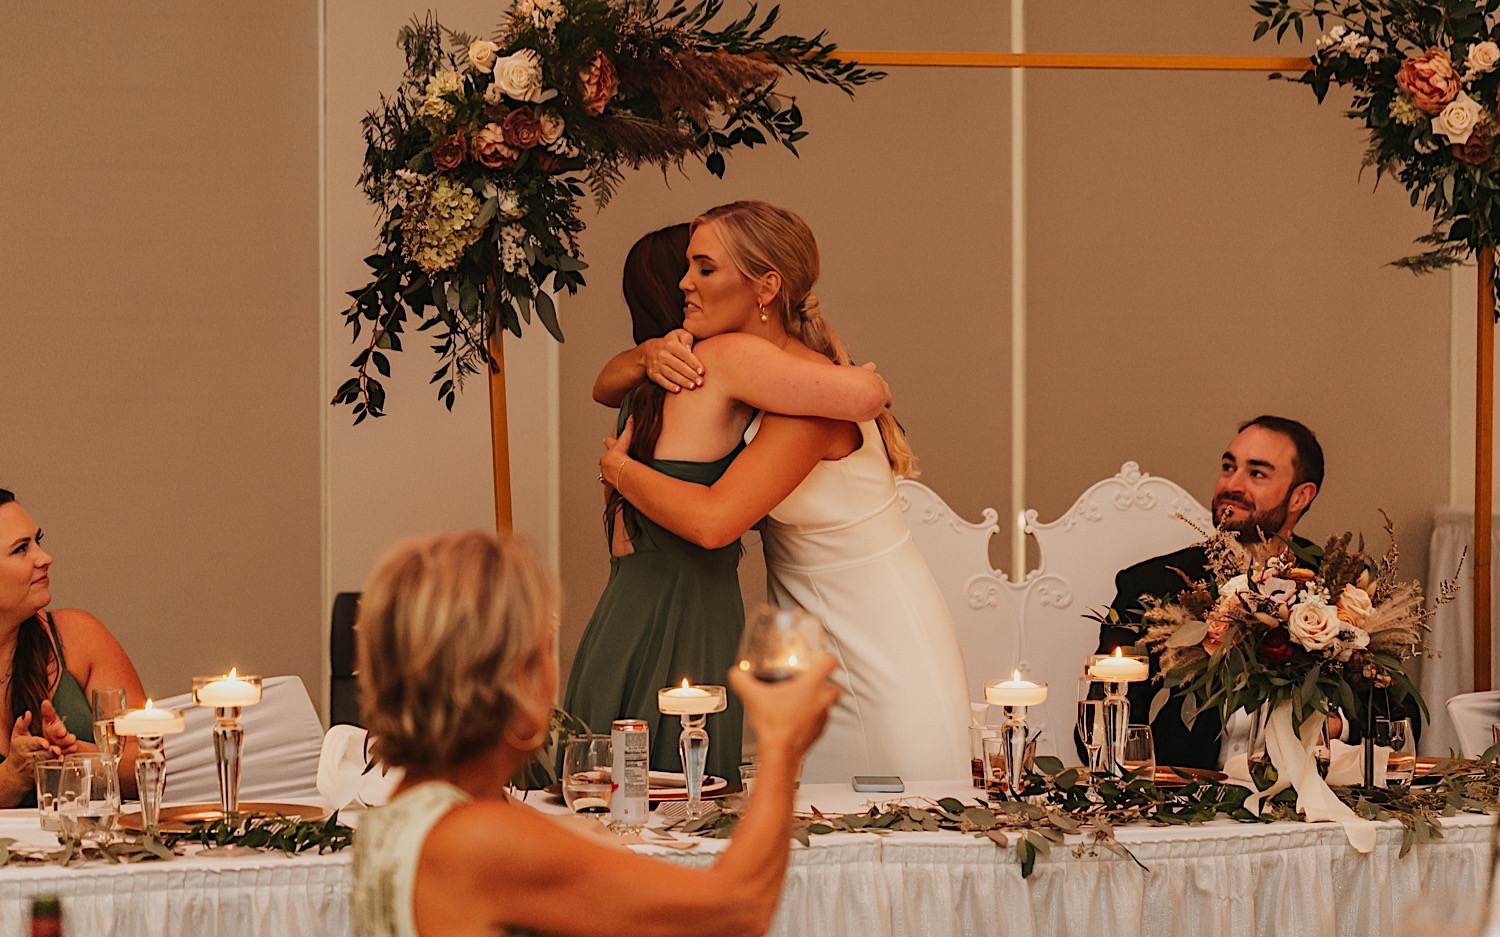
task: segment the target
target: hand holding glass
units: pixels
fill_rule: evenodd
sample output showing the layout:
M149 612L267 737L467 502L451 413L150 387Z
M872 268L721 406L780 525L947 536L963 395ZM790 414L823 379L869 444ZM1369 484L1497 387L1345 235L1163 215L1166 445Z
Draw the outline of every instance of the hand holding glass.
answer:
M822 621L817 616L799 609L783 609L767 605L758 609L747 623L739 647L739 668L766 682L781 682L804 670L824 652Z

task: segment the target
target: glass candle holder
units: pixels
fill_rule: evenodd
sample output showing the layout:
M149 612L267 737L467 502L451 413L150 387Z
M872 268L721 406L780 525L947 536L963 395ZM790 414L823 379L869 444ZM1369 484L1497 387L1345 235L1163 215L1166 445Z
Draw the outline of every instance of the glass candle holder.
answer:
M683 728L678 742L688 796L686 810L689 818L695 819L701 816L705 810L701 795L710 740L705 727L705 715L723 711L728 703L725 687L712 685L692 686L685 679L681 686L658 690L658 707L663 714L680 716Z
M164 736L184 731L184 718L178 710L155 708L152 700L148 699L144 708L127 713L115 719L115 730L118 735L137 737L138 749L135 768L141 807L143 832L152 837L157 836L159 815L165 784L166 760L163 748Z
M1105 693L1102 703L1104 736L1100 759L1103 772L1113 777L1121 777L1125 774L1124 758L1127 732L1130 722L1130 708L1127 692L1129 683L1143 681L1149 677L1149 664L1144 656L1124 655L1118 647L1112 655L1091 655L1087 658L1085 671L1088 678L1103 685Z
M262 679L257 676L239 676L233 667L228 675L193 677L193 699L197 705L214 708L216 722L213 735L220 794L220 808L226 818L239 815L238 799L244 732L239 720L243 706L258 704L262 696Z

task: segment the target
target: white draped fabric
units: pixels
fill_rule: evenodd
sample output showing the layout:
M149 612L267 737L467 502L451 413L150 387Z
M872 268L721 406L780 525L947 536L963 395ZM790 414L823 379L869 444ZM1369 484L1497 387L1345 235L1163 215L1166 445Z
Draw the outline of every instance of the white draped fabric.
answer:
M1256 825L1219 821L1200 827L1123 827L1117 834L1147 869L1106 851L1074 857L1075 838L1038 861L1032 876L1023 880L1012 850L959 833L830 834L814 837L812 848L794 847L784 895L770 933L794 935L989 934L1002 935L1322 935L1463 932L1459 915L1483 893L1488 866L1489 818L1469 815L1444 820L1443 837L1398 858L1402 830L1396 823L1377 823L1377 845L1367 856L1352 850L1339 824L1283 823ZM25 934L28 897L45 892L61 897L69 932L108 935L248 934L343 935L350 933L351 853L214 860L191 856L128 866L18 867L0 869L0 935ZM836 813L857 810L870 801L842 785L803 785L798 805ZM701 841L692 852L633 847L671 861L706 867L725 842ZM0 816L0 835L35 838L35 813L11 810ZM910 795L973 797L967 785L934 783L909 786Z
M1465 560L1460 591L1454 601L1438 607L1432 620L1429 644L1441 652L1441 657L1422 661L1419 687L1432 712L1432 723L1423 733L1419 748L1424 754L1443 755L1461 745L1443 707L1448 698L1473 690L1472 624L1474 613L1473 588L1473 531L1474 517L1472 509L1440 507L1436 511L1430 545L1429 564L1424 586L1428 596L1435 596L1440 582L1453 576L1466 549L1470 552ZM1492 531L1492 590L1496 596L1492 601L1492 618L1500 621L1500 514L1496 514Z

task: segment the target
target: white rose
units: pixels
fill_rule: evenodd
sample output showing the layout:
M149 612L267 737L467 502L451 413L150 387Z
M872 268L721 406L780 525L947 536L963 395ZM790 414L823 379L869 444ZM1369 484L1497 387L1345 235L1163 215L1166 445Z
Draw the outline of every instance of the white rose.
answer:
M1343 627L1334 608L1327 605L1321 598L1313 597L1293 607L1287 625L1290 638L1308 651L1322 650L1335 640Z
M1432 120L1433 133L1446 137L1449 143L1462 145L1467 142L1478 122L1482 110L1479 104L1466 94L1462 92Z
M497 60L498 44L485 40L475 40L469 45L468 52L469 64L474 71L481 72L490 72Z
M1340 637L1337 659L1341 661L1348 661L1355 650L1367 647L1370 639L1368 633L1355 626L1347 626Z
M1221 599L1227 598L1251 590L1247 574L1240 574L1228 580L1219 586L1219 595Z
M524 216L526 212L517 195L513 191L506 190L498 193L497 200L497 213L502 217L508 219L515 219Z
M1468 47L1465 63L1468 70L1471 74L1481 74L1494 70L1500 62L1500 46L1492 41L1484 41Z
M565 121L557 111L550 109L543 109L538 112L537 117L541 129L540 134L540 140L543 145L549 146L558 140L563 134L565 127Z
M1340 617L1352 626L1359 626L1373 612L1373 604L1367 592L1356 585L1346 585L1337 602L1337 607Z
M497 59L493 66L494 86L499 88L502 93L516 100L536 103L543 101L541 58L535 50L523 49L510 56Z

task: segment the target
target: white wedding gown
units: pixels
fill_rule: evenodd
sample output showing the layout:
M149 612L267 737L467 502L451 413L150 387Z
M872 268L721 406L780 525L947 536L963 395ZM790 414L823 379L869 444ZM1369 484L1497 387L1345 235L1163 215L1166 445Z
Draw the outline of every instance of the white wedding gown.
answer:
M826 731L807 756L802 777L807 783L848 782L852 775L898 775L907 781L968 779L970 771L966 677L956 633L946 605L905 524L879 430L873 421L860 424L862 447L842 460L821 462L769 516L763 532L770 602L785 607L800 607L824 619L826 645L840 662L834 678L843 691L831 714ZM748 439L759 429L759 416L747 431Z

